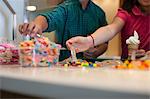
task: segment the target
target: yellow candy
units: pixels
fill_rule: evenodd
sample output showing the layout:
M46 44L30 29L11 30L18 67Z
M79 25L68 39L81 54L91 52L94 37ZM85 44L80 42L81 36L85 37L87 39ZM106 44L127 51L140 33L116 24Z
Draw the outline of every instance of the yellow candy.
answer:
M82 68L84 66L84 62L82 62L81 64Z
M64 64L64 67L67 68L70 66L68 64Z
M150 67L150 60L145 60L144 63Z
M82 62L81 65L83 67L88 67L89 65L89 63L87 62Z
M96 69L97 65L96 62L95 64L94 62L93 67L95 67Z
M77 60L76 64L79 65L82 63L78 61Z
M133 69L134 68L132 64L129 64L128 67L128 69Z
M86 61L85 66L89 66L89 63L87 62Z
M124 65L128 65L129 63L129 61L127 59L124 63Z

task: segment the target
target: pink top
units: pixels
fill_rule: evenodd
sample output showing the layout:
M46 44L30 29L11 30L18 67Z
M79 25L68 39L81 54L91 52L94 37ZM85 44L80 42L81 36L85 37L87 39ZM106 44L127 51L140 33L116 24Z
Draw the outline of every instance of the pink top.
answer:
M128 56L128 51L126 41L132 34L133 37L134 30L136 30L139 36L140 42L139 49L144 49L146 51L150 50L150 14L148 15L144 15L141 11L136 5L132 10L131 14L130 12L129 14L126 10L120 9L118 10L117 17L121 18L125 23L125 24L121 32L122 48L122 58L127 58Z

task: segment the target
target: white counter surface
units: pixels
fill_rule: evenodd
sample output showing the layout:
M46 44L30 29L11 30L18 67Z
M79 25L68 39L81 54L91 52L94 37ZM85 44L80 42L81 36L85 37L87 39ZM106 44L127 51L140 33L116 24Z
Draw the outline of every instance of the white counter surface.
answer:
M150 96L150 71L146 71L124 70L118 70L98 68L94 69L69 68L65 68L47 67L27 67L29 68L22 67L18 65L2 65L4 66L0 66L0 89L5 90L21 93L31 95L42 97L85 97L83 96L89 97L91 96L96 97L109 95L112 96L122 96L127 95L136 96L140 97L141 96L147 97Z

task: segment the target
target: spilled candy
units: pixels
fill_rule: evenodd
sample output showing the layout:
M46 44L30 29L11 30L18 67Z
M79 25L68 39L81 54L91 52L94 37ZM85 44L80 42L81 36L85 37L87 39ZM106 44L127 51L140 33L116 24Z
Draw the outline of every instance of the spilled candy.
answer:
M87 68L95 68L100 67L100 65L96 63L89 62L85 60L79 59L75 62L72 62L72 60L69 61L68 58L67 60L63 62L62 66L67 67L73 67L71 66L76 67L80 67L84 68L82 67Z
M138 60L136 60L129 62L127 59L124 63L116 66L113 66L113 68L118 69L124 69L137 70L149 70L150 68L150 60L142 60L144 61Z

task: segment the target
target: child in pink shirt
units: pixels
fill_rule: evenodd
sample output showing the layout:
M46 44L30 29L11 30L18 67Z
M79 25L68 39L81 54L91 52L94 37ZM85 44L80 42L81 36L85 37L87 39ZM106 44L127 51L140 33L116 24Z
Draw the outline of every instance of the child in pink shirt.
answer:
M81 52L88 49L89 48L108 41L112 39L117 33L121 32L122 50L122 58L127 58L128 56L128 48L126 42L126 41L129 37L134 35L134 31L136 31L138 34L140 42L139 46L139 50L142 49L145 51L149 51L150 49L150 0L124 0L124 2L122 8L119 9L117 14L112 23L104 27L100 28L94 33L90 36L86 37L80 37L82 36L75 37L67 41L66 43L68 47L69 48L74 47L72 46L76 44L77 48L76 50L77 52Z

